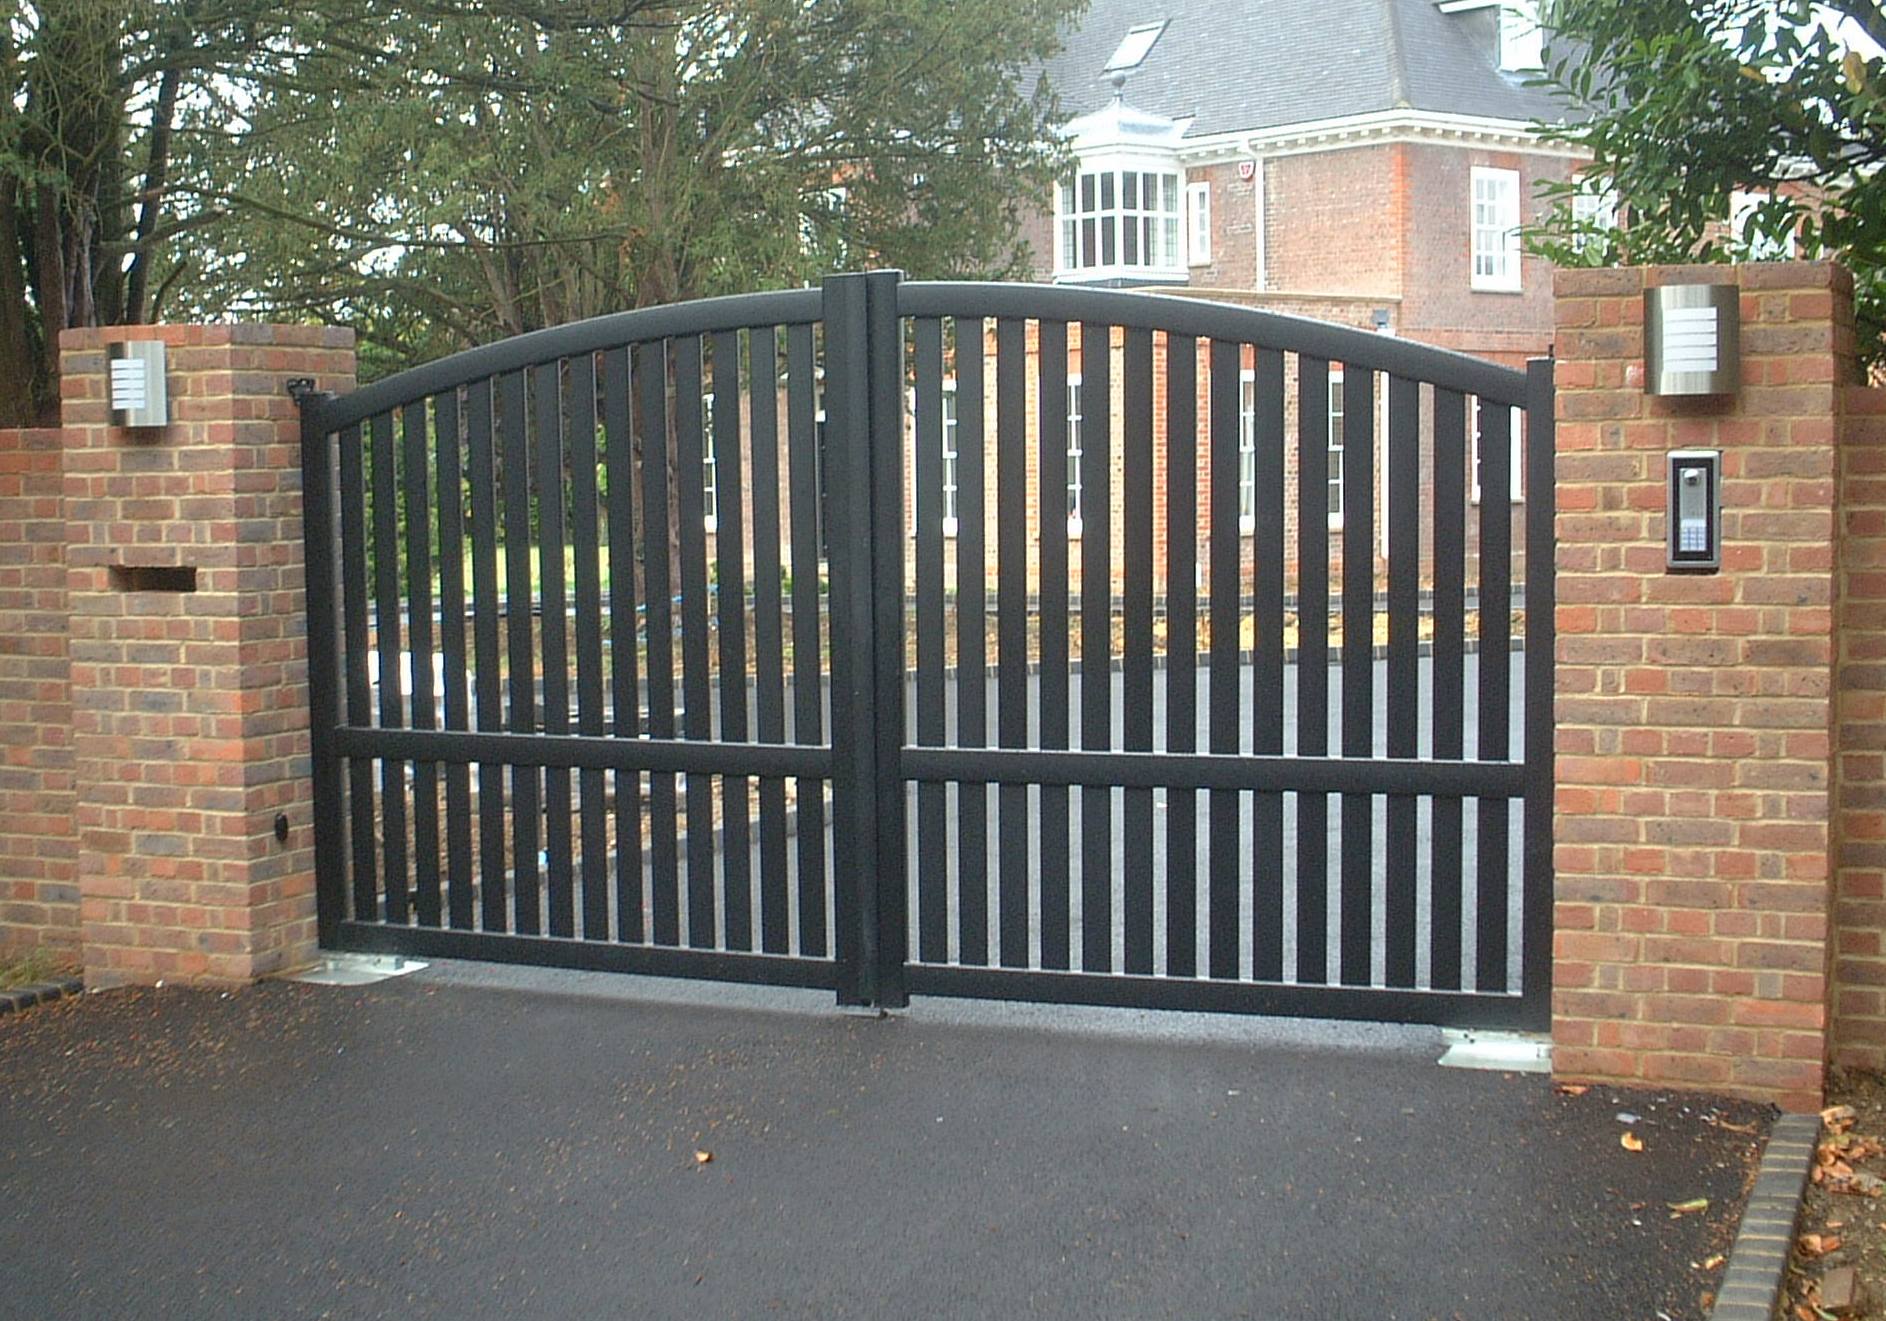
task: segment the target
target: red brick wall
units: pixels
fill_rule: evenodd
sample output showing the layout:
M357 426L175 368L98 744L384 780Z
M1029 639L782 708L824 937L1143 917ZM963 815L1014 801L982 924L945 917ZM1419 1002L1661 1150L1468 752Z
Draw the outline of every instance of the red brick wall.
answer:
M1403 286L1403 220L1398 199L1399 145L1379 145L1269 158L1266 162L1265 232L1267 289L1283 292L1378 296L1399 294Z
M1830 799L1837 405L1842 383L1854 379L1850 279L1829 264L1559 272L1558 519L1555 1068L1568 1077L1708 1087L1809 1109L1819 1104L1828 1045L1829 879L1834 820ZM1731 399L1654 399L1643 393L1642 292L1647 283L1740 282L1745 356L1741 392ZM1696 446L1723 450L1723 570L1712 575L1672 575L1665 571L1665 451Z
M1210 183L1210 261L1189 266L1190 284L1198 288L1256 291L1255 179L1242 179L1235 161L1195 168L1187 172L1186 184ZM1189 242L1189 217L1185 220Z
M1886 389L1855 387L1845 392L1841 434L1839 576L1836 691L1837 711L1835 922L1836 930L1834 1006L1835 1062L1886 1070L1886 788Z
M66 332L61 340L67 466L65 484L83 955L89 983L155 980L243 981L309 960L314 948L298 416L284 382L305 374L330 391L352 388L352 332L312 327L130 327ZM129 432L110 426L105 377L108 344L132 337L165 340L173 424L161 430ZM187 567L196 570L194 591L136 590L125 569ZM288 841L274 838L277 813L288 816Z
M1402 167L1394 179L1403 199L1399 210L1405 229L1404 327L1410 338L1491 358L1514 367L1549 350L1554 324L1552 266L1543 258L1527 255L1521 258L1521 292L1474 291L1471 282L1472 169L1477 166L1518 170L1521 223L1531 224L1543 214L1543 204L1533 193L1540 181L1566 179L1573 163L1564 157L1424 144L1401 145Z
M79 935L77 846L72 817L74 801L70 673L67 626L62 432L56 429L0 430L0 953L43 946L76 952Z

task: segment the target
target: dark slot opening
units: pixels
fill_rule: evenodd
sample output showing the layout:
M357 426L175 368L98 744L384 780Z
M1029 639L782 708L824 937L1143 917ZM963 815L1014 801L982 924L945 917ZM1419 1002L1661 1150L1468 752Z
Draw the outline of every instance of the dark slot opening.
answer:
M181 566L111 566L109 571L112 584L117 590L131 592L195 592L197 572L195 567Z

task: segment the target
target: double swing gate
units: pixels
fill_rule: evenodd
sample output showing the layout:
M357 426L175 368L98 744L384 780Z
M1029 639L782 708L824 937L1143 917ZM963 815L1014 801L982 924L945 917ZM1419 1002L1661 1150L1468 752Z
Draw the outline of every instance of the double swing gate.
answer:
M1549 360L1519 372L1382 335L1185 298L1022 285L909 282L885 272L830 277L823 286L640 310L535 333L426 365L342 396L302 396L319 923L326 948L513 961L830 988L843 1003L900 1006L913 992L1528 1028L1547 1021L1551 916L1552 380Z

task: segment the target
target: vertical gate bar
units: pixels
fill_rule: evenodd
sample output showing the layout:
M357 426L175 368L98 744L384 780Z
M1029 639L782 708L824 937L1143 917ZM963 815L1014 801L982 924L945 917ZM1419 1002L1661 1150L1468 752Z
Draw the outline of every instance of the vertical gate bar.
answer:
M800 746L822 745L825 653L820 624L819 518L814 329L809 325L794 325L787 331L788 373L788 470L792 584L791 595L793 667L793 739ZM826 920L827 870L825 836L824 783L801 780L797 784L799 949L802 956L823 958L829 953Z
M746 592L744 493L741 446L742 397L739 367L739 332L717 332L713 338L714 439L717 481L715 530L720 674L720 739L745 742L748 736L748 666L746 640ZM722 859L726 948L743 951L752 949L752 883L750 849L750 780L744 775L730 774L722 776Z
M1241 722L1240 677L1239 432L1241 347L1236 341L1212 340L1210 348L1209 405L1209 565L1208 608L1211 632L1209 647L1208 748L1215 754L1237 754ZM1215 979L1236 979L1239 974L1241 930L1240 897L1240 794L1216 789L1208 794L1208 972Z
M1070 501L1068 455L1070 439L1067 323L1043 320L1039 327L1038 517L1039 521L1039 747L1064 750L1069 744L1069 546L1074 512ZM1069 790L1066 786L1042 785L1039 790L1040 961L1043 969L1066 970L1070 964Z
M300 410L310 721L310 762L313 794L312 821L316 883L317 936L321 947L332 948L347 912L343 761L333 752L334 731L340 723L340 647L337 626L334 477L334 442L320 419L321 406L334 396L309 391L296 397Z
M885 861L878 856L876 761L876 603L873 599L872 470L873 336L867 275L827 276L823 288L826 341L827 488L831 526L826 548L832 583L832 670L835 868L834 931L840 1003L877 1004L878 868Z
M467 390L468 484L472 515L473 632L476 664L475 695L477 728L487 733L503 729L500 647L500 602L496 561L498 538L497 503L493 424L493 383L490 379L474 382ZM501 933L509 929L508 883L505 862L505 795L502 766L486 762L478 766L480 930Z
M467 664L463 443L458 390L441 393L434 402L440 578L440 639L444 687L442 698L444 728L457 731L468 731L470 691ZM455 761L444 765L446 821L446 921L455 929L470 929L474 924L470 780L469 765Z
M1481 760L1504 761L1510 756L1511 538L1510 485L1511 480L1510 413L1507 407L1481 400L1478 415L1480 434L1480 488L1479 663L1478 754ZM1509 843L1509 801L1482 797L1478 803L1476 991L1506 991L1508 983Z
M1329 727L1330 488L1328 474L1330 431L1330 374L1327 360L1298 356L1299 455L1297 749L1302 757L1327 755ZM1297 793L1297 981L1316 985L1328 982L1328 794Z
M1342 755L1365 759L1371 755L1373 738L1373 640L1375 535L1374 372L1350 364L1344 374L1342 644L1341 675ZM1340 973L1343 984L1365 986L1371 979L1373 827L1371 795L1347 793L1342 795Z
M1554 361L1547 357L1528 361L1525 445L1526 545L1524 695L1525 785L1522 844L1523 874L1521 980L1523 1026L1533 1030L1549 1030L1551 1015L1553 892L1552 820L1555 772L1553 692L1555 681L1555 545L1556 469Z
M1284 359L1281 350L1258 349L1254 375L1254 511L1255 639L1253 651L1252 750L1260 755L1284 754L1285 468L1285 414ZM1253 977L1260 981L1279 981L1284 975L1284 794L1256 793L1253 806Z
M1167 704L1166 739L1168 752L1189 753L1196 750L1197 724L1196 632L1197 628L1196 542L1198 477L1197 374L1197 341L1193 337L1169 335L1167 395ZM1196 977L1197 849L1197 796L1194 790L1167 790L1167 973L1179 977Z
M1111 487L1112 407L1111 374L1111 325L1089 322L1082 324L1081 412L1083 419L1081 470L1084 509L1093 513L1083 524L1081 607L1081 746L1090 751L1112 748L1112 621L1111 534L1113 503ZM1112 964L1112 797L1110 789L1090 787L1081 789L1082 837L1082 971L1110 972Z
M636 474L631 418L632 384L629 349L621 346L603 353L603 428L608 477L607 516L609 578L608 619L611 717L611 731L617 738L635 738L641 734L641 685L639 680L634 509ZM616 939L638 943L645 939L643 876L643 827L640 771L619 769L612 772L616 834L615 882Z
M1003 318L997 322L997 425L996 448L998 672L998 745L1007 748L1021 748L1027 744L1027 630L1026 387L1025 322ZM1024 967L1029 961L1029 820L1027 787L1005 783L998 788L999 824L998 920L999 958L1002 967Z
M566 447L570 469L571 532L575 615L577 729L586 736L601 736L605 733L598 493L598 426L595 355L584 351L568 360L569 388L566 409L568 432ZM588 941L609 939L608 851L604 771L586 768L578 773L581 859L581 936Z
M368 726L374 722L371 687L366 660L370 646L366 552L364 450L362 429L356 425L342 429L339 441L340 524L346 720L351 726ZM372 762L367 758L351 758L348 762L349 833L352 858L352 917L359 922L379 922L376 809Z
M680 579L683 737L705 741L712 737L710 662L708 640L709 609L705 535L705 450L701 338L677 336L671 348L675 385L675 500ZM712 776L689 771L685 776L688 945L694 948L712 948L718 944Z
M942 402L943 338L940 318L913 319L914 430L915 620L916 743L930 748L944 745L946 737L944 573L944 467ZM947 905L948 861L947 785L928 782L917 785L918 810L916 831L918 935L917 959L928 964L948 961Z
M1388 757L1416 758L1419 734L1420 386L1415 380L1390 376L1386 482L1388 643L1386 700ZM1414 987L1417 963L1416 798L1412 795L1390 795L1386 806L1385 982L1390 987Z
M376 414L371 421L372 452L370 465L374 530L375 627L380 726L399 729L404 723L403 680L400 615L403 602L399 577L398 500L392 413ZM382 795L381 800L382 851L385 869L385 921L398 925L410 921L406 821L405 763L383 758L381 764Z
M1122 734L1125 751L1152 751L1154 742L1153 628L1154 624L1154 339L1150 330L1132 329L1125 333L1122 392L1123 430L1123 617ZM1122 897L1123 972L1147 976L1154 971L1154 792L1150 789L1126 789L1123 795L1124 872Z
M1436 760L1458 760L1463 756L1465 719L1464 673L1465 655L1466 400L1457 390L1435 390L1433 611L1432 754ZM1435 797L1432 807L1430 949L1430 982L1435 990L1459 990L1462 984L1463 804L1459 796Z
M901 752L907 732L905 688L905 502L904 337L897 299L901 272L875 271L866 275L870 426L871 600L873 615L873 729L876 743L869 783L875 790L876 865L872 868L874 901L866 915L875 920L875 946L864 952L872 961L875 1004L893 1009L906 1005L905 970L908 951L908 881L905 784L901 772Z
M536 472L542 664L543 732L556 737L570 733L570 689L564 560L565 536L565 417L560 360L533 368L533 394L536 410ZM569 768L545 767L545 795L548 931L552 936L569 938L576 934L572 857L572 788Z
M640 346L631 362L631 381L638 395L647 653L648 733L654 739L674 739L676 709L673 670L673 569L670 552L670 468L673 452L668 429L667 393L669 344L663 340ZM650 775L649 805L651 941L658 945L680 945L680 907L676 776L670 771Z
M957 745L967 749L987 746L987 627L985 479L985 368L987 345L984 321L978 318L955 322L958 436L958 533L956 563L957 613ZM958 961L967 967L988 965L988 788L982 784L963 783L958 786Z
M785 741L778 418L778 337L775 327L755 327L749 334L750 445L752 458L755 711L758 741L777 744ZM758 787L760 890L760 949L782 955L790 950L790 926L785 781L778 777L761 777Z
M508 636L509 704L507 727L510 732L528 734L536 731L536 691L532 617L533 609L530 465L527 426L527 383L523 371L504 374L498 381L506 571L505 616ZM541 928L538 861L541 775L537 767L513 765L511 822L514 928L520 934L538 934Z
M406 598L408 602L410 666L412 689L411 724L417 730L437 727L433 669L433 617L430 542L431 507L427 479L431 445L425 400L408 403L402 410L403 484L406 539ZM413 766L413 818L416 918L420 925L438 926L441 922L440 844L438 826L438 763L422 760Z

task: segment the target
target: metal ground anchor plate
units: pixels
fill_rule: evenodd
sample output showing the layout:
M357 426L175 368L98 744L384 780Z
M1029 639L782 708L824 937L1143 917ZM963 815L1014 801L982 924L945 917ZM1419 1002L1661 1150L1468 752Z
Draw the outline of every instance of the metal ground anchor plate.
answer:
M1446 1047L1438 1062L1443 1067L1499 1071L1550 1074L1552 1065L1551 1043L1549 1035L1483 1030L1446 1029L1442 1034Z
M317 985L348 986L366 985L415 972L428 967L427 963L397 955L375 955L338 953L323 955L319 963L303 972L289 976L286 980Z

